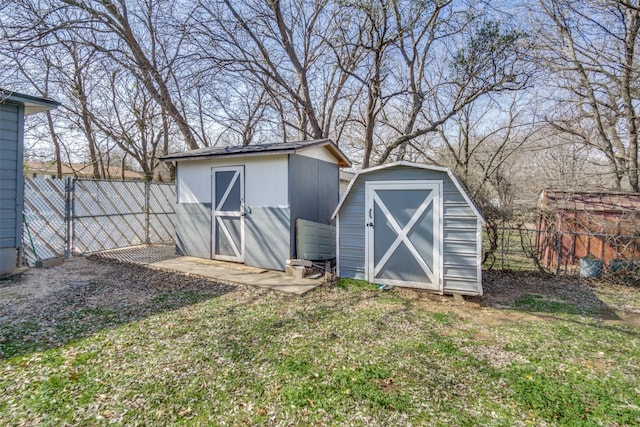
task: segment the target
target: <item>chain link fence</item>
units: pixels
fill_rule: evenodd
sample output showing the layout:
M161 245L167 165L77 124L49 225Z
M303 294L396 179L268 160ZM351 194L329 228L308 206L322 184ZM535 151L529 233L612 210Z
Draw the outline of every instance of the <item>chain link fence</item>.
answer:
M64 256L67 248L68 225L67 198L67 180L55 179L49 177L35 176L33 177L25 178L23 218L23 258L29 266L33 266L37 260L54 258Z
M144 244L168 243L174 241L175 209L175 186L171 184L152 183L139 181L96 180L72 178L58 179L47 176L25 177L23 231L23 258L27 265L34 266L38 260L89 253Z
M58 179L46 176L25 177L23 260L32 267L38 260L97 252L145 244L172 243L174 239L175 219L175 185L134 181L95 180L74 178ZM537 220L494 223L486 227L483 238L483 271L492 273L533 272L560 277L591 278L618 283L640 285L640 233L629 233L640 228L637 212L633 210L633 215L625 214L612 222L611 218L592 215L579 217L563 217L557 221L558 213L539 215Z
M593 233L537 228L531 225L520 225L505 224L486 229L483 238L483 270L495 272L537 272L561 277L570 276L584 278L592 278L619 283L640 284L640 235L631 235L600 233Z

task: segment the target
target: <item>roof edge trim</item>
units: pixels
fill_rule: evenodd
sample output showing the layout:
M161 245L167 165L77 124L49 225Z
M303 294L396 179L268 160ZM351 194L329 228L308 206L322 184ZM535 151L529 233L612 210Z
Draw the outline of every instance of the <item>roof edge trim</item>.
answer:
M24 94L9 90L0 88L0 103L8 102L24 104L25 108L25 115L29 115L54 109L60 106L60 102L51 99L40 97Z

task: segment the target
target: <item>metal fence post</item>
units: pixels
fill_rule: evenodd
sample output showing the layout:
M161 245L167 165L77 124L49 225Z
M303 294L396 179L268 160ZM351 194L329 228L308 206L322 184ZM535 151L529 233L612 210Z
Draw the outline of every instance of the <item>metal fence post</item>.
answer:
M500 257L500 268L503 269L504 269L504 260L505 256L504 241L505 229L502 229L500 235L501 248Z
M557 265L556 276L559 277L561 272L562 250L562 232L558 230L557 239L557 245L556 249L557 253Z
M151 183L145 180L145 244L150 245L151 240L150 237L150 187Z
M65 180L65 212L64 216L65 228L65 258L68 259L71 257L71 195L72 191L71 186L72 177L67 177Z

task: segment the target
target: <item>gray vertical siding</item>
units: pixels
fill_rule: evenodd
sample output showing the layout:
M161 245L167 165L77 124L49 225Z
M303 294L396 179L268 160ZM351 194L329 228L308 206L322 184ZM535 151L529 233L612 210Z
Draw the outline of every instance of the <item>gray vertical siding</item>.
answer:
M478 280L478 246L477 241L478 219L473 209L466 201L446 172L435 171L399 166L363 174L358 177L339 212L339 277L365 279L365 180L374 181L405 180L437 180L443 182L443 254L443 282L444 292L454 292L476 294L481 290Z
M15 104L0 104L0 248L10 248L14 250L21 247L21 219L23 190L22 167L23 152L22 139L24 110L22 106Z
M351 189L339 212L338 237L338 253L339 259L338 263L339 267L338 276L348 278L364 280L366 278L365 261L365 186L363 176L360 176Z
M295 219L302 219L330 225L332 215L338 203L340 190L339 177L339 168L337 164L327 162L299 155L289 155L289 197L291 213L290 232L291 237L290 246L290 257L296 257L295 238Z

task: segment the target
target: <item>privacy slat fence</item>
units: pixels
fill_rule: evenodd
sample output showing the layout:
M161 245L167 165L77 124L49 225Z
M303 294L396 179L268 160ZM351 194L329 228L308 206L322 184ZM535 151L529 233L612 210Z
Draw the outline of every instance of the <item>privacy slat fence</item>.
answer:
M95 252L143 244L163 243L173 241L175 201L175 185L134 181L93 180L69 178L63 180L38 176L25 178L25 215L23 239L24 257L28 265L35 265L36 260Z
M66 237L67 233L66 226L66 195L65 180L51 179L46 177L25 178L24 201L23 242L24 254L29 265L34 265L36 260L52 258L64 255L66 247Z

